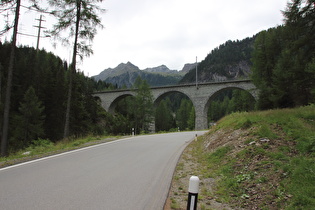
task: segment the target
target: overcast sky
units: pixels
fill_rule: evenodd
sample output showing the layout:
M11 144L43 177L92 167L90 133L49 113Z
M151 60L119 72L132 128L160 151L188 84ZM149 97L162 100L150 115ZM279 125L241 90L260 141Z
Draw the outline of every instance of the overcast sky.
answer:
M93 76L108 68L113 68L122 63L130 62L142 69L149 67L155 67L163 64L174 70L181 70L185 63L194 63L197 55L199 61L203 60L211 50L229 40L241 40L250 37L263 30L283 24L283 16L281 11L286 8L287 0L105 0L100 6L107 10L102 16L102 23L105 28L98 31L93 43L94 54L80 62L78 66L87 76ZM39 18L39 14L22 9L19 29L22 33L37 34L37 29L32 26L39 23L34 19ZM41 39L40 47L52 52L64 59L70 60L70 47L65 48L58 44L57 48L52 48L52 42L49 38ZM17 43L36 47L36 38L19 35ZM51 27L51 20L45 15L46 22L42 23L47 28Z

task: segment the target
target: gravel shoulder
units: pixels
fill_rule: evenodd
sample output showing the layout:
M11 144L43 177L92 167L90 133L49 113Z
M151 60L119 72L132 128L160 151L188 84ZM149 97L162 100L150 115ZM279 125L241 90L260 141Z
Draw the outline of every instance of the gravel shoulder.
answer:
M173 176L172 183L170 189L168 198L166 202L164 210L186 210L187 206L189 180L191 176L198 176L200 180L197 209L201 209L222 210L222 209L229 210L235 209L224 203L221 203L215 193L216 184L217 180L211 177L203 177L204 170L208 170L205 167L196 156L194 149L196 144L198 144L201 139L199 138L206 138L202 140L204 145L203 146L205 151L212 151L221 146L229 145L233 145L236 151L241 148L240 143L240 138L244 140L247 133L241 130L236 130L234 131L218 131L210 135L205 134L204 136L198 138L198 140L191 142L191 144L186 147L179 160Z

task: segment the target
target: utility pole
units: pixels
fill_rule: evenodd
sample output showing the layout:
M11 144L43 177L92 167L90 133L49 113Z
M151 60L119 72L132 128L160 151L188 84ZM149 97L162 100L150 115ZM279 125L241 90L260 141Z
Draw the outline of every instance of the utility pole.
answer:
M41 29L46 27L42 27L42 24L40 24L44 21L46 21L42 19L43 15L42 16L41 14L39 19L35 19L39 21L39 25L37 26L33 26L37 28L38 28L37 42L37 46L36 49L38 53L39 48L39 44Z

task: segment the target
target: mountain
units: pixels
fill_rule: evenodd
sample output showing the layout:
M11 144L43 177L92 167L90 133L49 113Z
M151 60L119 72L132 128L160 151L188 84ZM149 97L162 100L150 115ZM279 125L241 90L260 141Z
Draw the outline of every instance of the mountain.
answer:
M141 70L136 66L130 62L122 63L113 69L111 68L106 69L99 74L93 77L96 81L101 80L106 82L111 83L120 87L126 86L128 89L132 86L136 79L139 75L142 79L146 80L151 87L158 86L174 85L178 83L182 77L176 70L171 70L164 65L152 68L148 68Z
M239 41L228 41L211 51L211 53L207 55L205 59L198 64L198 82L223 81L244 78L248 78L251 72L251 55L254 48L254 44L255 36ZM195 69L193 69L187 73L180 82L181 84L194 82L196 80L196 76Z
M196 67L196 63L192 63L194 64L185 64L182 70L181 69L181 74L185 75L187 73L191 70L195 69Z
M137 78L137 77L141 77L141 79L146 80L151 87L162 86L173 85L178 83L182 77L179 75L174 75L174 76L158 74L154 73L150 73L143 71L139 71L137 72L129 72L122 74L118 76L110 77L105 80L105 82L115 84L119 87L121 87L125 86L128 88L132 87L132 86Z
M114 69L110 68L106 69L99 74L93 77L96 81L100 80L104 81L108 78L113 77L115 77L126 73L137 72L141 70L136 66L131 63L132 62L127 62L126 64L122 63L120 64L116 67Z
M223 81L244 78L249 78L251 71L251 55L254 48L254 44L255 36L239 41L229 41L212 50L210 54L207 55L205 59L198 64L198 82ZM163 65L151 68L148 68L141 70L136 66L130 62L122 63L113 69L111 68L106 69L99 74L93 77L96 81L101 80L121 87L125 86L130 89L137 77L140 77L148 82L150 86L160 86L190 83L196 82L196 64L185 64L181 71L174 70L170 70L167 66Z
M142 71L144 71L152 73L165 74L178 74L178 71L176 70L170 70L167 66L163 65L160 66L151 68L147 68Z

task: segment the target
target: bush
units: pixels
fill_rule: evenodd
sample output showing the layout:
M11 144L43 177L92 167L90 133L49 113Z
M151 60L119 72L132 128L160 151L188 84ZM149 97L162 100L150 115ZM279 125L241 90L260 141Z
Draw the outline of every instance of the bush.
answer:
M32 143L31 147L49 147L53 146L53 144L50 140L46 139L36 139L38 140L33 140Z
M53 141L52 143L50 140L46 139L36 139L38 140L33 140L31 144L31 146L29 146L27 150L29 150L33 153L31 154L38 153L43 153L48 151L54 147Z

